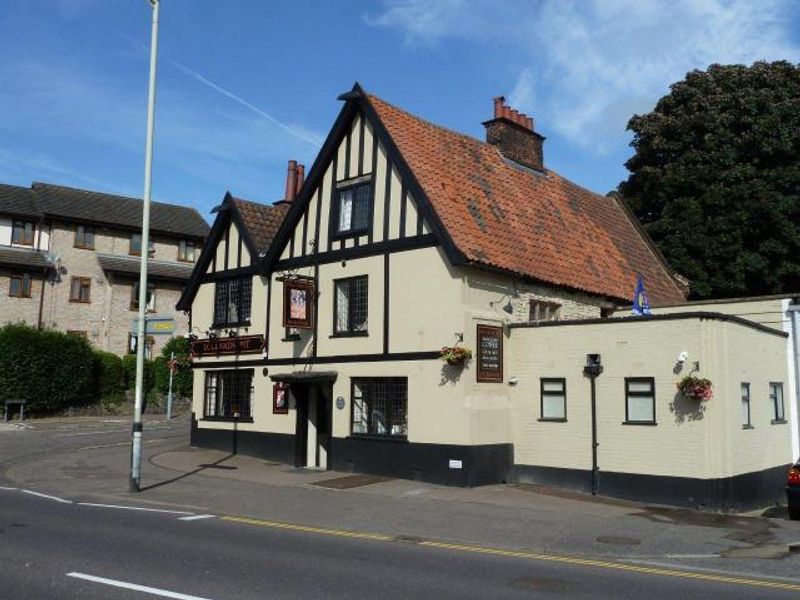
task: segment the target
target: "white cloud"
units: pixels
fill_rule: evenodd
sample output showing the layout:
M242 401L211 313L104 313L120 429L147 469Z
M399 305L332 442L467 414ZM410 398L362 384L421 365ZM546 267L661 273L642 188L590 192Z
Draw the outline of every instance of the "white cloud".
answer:
M497 74L504 77L510 64L516 64L519 72L511 98L518 108L534 115L545 130L554 131L578 145L602 152L625 137L624 129L631 114L650 110L657 99L667 93L669 85L683 78L691 69L704 69L712 63L751 63L757 60L800 60L800 47L791 38L791 28L800 15L800 4L789 0L671 0L545 0L535 5L524 1L518 5L487 0L476 0L466 3L455 0L401 0L387 3L382 13L367 20L374 25L399 29L410 42L437 44L449 37L470 39L487 45L488 52L497 52Z

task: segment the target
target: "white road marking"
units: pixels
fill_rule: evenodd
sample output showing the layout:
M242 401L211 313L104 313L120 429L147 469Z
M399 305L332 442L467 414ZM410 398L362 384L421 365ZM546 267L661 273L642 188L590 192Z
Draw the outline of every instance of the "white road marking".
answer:
M46 494L24 489L20 490L24 493L47 499L53 500L62 503L74 504L71 500L68 500L54 496Z
M107 430L86 431L82 432L58 434L54 437L69 437L91 435L119 433L130 433L130 429L105 429ZM150 427L145 430L149 431L166 430L172 429L169 427Z
M141 507L117 505L94 503L86 503L82 502L77 505L104 508L108 508L130 510L137 511L161 513L188 515L194 515L195 513L187 511L183 511L160 509Z
M0 490L13 491L17 491L18 489L19 488L13 487L0 486Z
M154 595L181 600L209 600L209 599L151 587L85 574L76 572L66 573L66 576L74 578L121 588L147 593Z
M108 448L115 447L123 446L127 446L131 444L130 439L128 441L110 444L98 445L82 447L75 449L78 451L98 449ZM143 444L150 444L162 441L164 441L164 438L156 438L152 439L144 440Z
M203 514L199 515L195 515L183 517L181 517L177 520L188 521L192 521L196 520L214 518L215 516L216 515L206 514Z

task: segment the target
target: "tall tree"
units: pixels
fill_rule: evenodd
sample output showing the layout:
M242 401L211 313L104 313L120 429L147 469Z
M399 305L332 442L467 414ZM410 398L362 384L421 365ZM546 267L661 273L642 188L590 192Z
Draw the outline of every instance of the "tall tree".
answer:
M631 174L618 188L674 269L690 280L693 298L703 298L800 292L800 68L786 61L769 63L758 62L749 67L741 65L712 65L705 71L690 71L684 80L672 85L670 93L660 99L652 113L634 116L628 123L635 155L625 163Z

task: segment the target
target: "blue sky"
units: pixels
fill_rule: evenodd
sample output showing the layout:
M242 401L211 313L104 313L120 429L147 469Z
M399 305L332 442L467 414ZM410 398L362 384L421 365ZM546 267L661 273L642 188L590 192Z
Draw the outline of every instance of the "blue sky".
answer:
M537 130L545 136L545 165L593 190L605 193L627 176L623 164L631 152L625 126L632 113L648 111L687 71L714 63L750 63L759 59L800 61L800 3L790 0L573 0L512 1L480 0L293 1L239 0L162 0L154 179L154 198L198 207L206 216L226 192L267 203L282 197L287 159L294 158L310 166L341 105L335 98L358 80L366 89L425 118L482 139L481 121L491 118L491 97L505 93L513 106L535 117ZM148 0L2 0L0 20L0 182L22 185L44 181L135 196L142 194L150 13Z

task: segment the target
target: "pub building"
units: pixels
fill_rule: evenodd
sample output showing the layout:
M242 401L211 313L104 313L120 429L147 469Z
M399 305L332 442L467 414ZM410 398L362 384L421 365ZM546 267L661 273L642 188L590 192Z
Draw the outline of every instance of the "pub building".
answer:
M307 468L376 474L460 486L515 482L540 482L625 497L726 510L767 503L781 494L785 466L792 460L790 420L797 418L784 332L706 307L647 317L631 317L616 308L629 300L640 274L652 303L681 307L688 293L687 282L672 271L619 197L596 195L544 167L542 137L531 119L496 99L484 142L437 126L367 93L358 84L339 98L344 104L310 171L290 160L284 198L270 206L226 196L178 308L190 313L194 372L192 444L250 454ZM713 381L714 396L706 402L684 397L675 384L690 373Z

